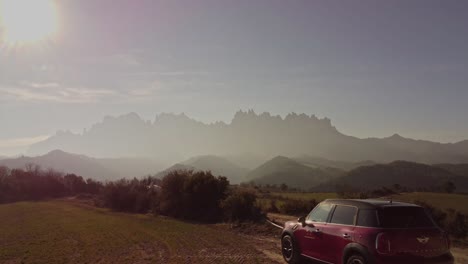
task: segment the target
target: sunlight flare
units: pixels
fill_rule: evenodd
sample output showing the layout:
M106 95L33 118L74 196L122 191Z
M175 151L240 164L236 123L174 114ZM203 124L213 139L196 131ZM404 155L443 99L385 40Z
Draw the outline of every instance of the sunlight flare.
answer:
M43 40L49 38L56 33L58 26L58 21L56 5L53 0L0 0L0 28L2 33L1 40L8 45L18 45L27 44Z

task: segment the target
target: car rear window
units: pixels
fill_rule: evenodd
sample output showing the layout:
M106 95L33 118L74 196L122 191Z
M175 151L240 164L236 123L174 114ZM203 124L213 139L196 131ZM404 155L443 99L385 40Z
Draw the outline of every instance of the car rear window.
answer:
M387 228L419 228L434 227L435 225L432 220L423 208L419 207L385 207L379 211L379 216L380 222L382 227Z
M379 225L379 223L377 217L377 211L374 209L360 209L358 213L357 224L357 226L372 227L378 227Z

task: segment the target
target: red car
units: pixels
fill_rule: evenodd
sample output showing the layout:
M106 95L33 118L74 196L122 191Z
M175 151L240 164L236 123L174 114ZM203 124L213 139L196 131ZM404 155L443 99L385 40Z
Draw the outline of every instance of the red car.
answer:
M415 264L422 263L453 264L454 260L450 250L450 243L447 234L436 225L424 208L413 204L378 200L357 200L329 199L317 205L308 216L300 218L296 221L286 222L281 237L283 258L290 264L300 263L305 258L325 263L342 264L401 264L408 263Z

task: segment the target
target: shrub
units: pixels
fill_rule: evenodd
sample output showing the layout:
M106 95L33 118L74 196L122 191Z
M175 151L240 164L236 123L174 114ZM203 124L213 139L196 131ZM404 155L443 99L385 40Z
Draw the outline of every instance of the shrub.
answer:
M222 219L223 213L219 203L226 197L226 193L229 183L225 177L215 177L209 172L200 171L196 172L184 170L173 171L163 178L161 185L161 191L159 212L166 215L185 219L203 221L214 221Z
M157 193L153 191L148 184L148 183L142 180L135 179L131 180L124 179L114 182L109 182L103 187L102 194L104 205L112 209L112 210L129 212L140 213L145 213L149 211L153 208L153 204L157 198Z
M276 199L271 199L270 202L268 209L267 207L267 212L276 213L280 212L279 211L279 210L276 204L277 204L277 203Z
M228 197L223 201L221 205L224 211L224 214L227 221L233 222L254 221L258 221L265 218L261 211L259 207L256 206L256 201L257 197L256 193L252 190L241 188L239 188L232 191Z

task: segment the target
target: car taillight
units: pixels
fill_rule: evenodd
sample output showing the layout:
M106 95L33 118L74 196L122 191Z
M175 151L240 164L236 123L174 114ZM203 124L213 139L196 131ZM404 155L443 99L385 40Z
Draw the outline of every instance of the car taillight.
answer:
M379 233L376 238L376 249L378 253L383 254L390 254L391 250L391 245L390 240L387 234L385 233Z

